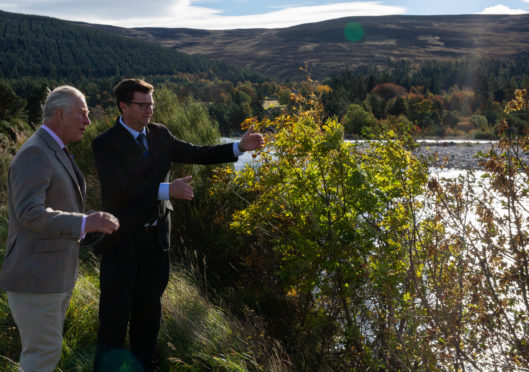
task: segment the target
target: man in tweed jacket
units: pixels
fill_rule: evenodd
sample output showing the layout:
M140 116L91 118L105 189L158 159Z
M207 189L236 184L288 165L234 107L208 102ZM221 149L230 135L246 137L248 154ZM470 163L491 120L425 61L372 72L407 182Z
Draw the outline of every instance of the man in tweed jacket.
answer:
M104 212L84 213L86 188L83 176L68 152L66 145L81 140L85 130L90 123L84 95L72 86L60 86L50 93L43 108L43 125L26 142L16 154L10 166L7 185L9 221L7 242L4 262L0 276L0 289L6 290L11 311L21 336L22 348L20 359L20 369L25 372L42 371L53 371L59 360L61 352L63 323L78 271L79 241L85 234L95 232L110 234L119 227L118 221L112 214Z

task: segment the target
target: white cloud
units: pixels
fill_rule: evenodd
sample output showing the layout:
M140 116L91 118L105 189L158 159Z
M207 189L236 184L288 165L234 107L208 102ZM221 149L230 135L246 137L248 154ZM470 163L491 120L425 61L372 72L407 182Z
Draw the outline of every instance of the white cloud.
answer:
M403 14L407 11L404 7L382 5L378 2L349 2L315 6L293 6L263 14L240 16L223 16L219 13L210 9L191 6L182 10L182 17L172 16L150 20L142 19L131 19L121 22L123 26L130 27L153 26L153 22L162 27L182 27L206 29L262 28L288 27L294 25L350 16L372 16L396 14Z
M0 9L30 14L35 14L46 15L63 19L78 20L96 19L110 17L117 20L126 19L130 17L136 18L164 16L168 14L175 14L178 9L186 8L190 6L190 0L161 0L139 1L132 2L128 0L92 0L88 1L76 0L0 0Z
M500 4L495 6L489 7L480 12L477 13L480 14L512 14L510 15L519 14L524 14L528 13L527 11L520 9L515 9L509 8L509 7L502 4ZM524 0L524 2L529 2L529 0Z
M365 1L345 2L313 6L287 6L281 9L262 14L238 16L224 16L220 11L205 7L193 5L197 0L157 0L143 1L117 0L113 1L103 0L80 1L74 0L53 0L49 1L39 0L0 0L0 9L31 14L41 14L64 19L94 23L107 24L124 27L180 27L204 29L265 28L289 27L294 25L350 16L374 16L406 13L406 8L399 6L391 6L385 5L378 1ZM7 4L13 5L8 8Z

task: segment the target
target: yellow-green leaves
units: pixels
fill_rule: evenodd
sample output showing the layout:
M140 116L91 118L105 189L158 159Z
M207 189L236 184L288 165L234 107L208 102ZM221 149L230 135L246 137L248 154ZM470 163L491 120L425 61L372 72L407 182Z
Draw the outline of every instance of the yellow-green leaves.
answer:
M326 324L331 325L335 333L329 341L329 348L346 348L345 358L353 358L357 350L371 348L367 339L352 339L348 336L355 329L379 329L381 314L376 308L393 307L392 322L404 315L410 305L410 292L403 291L409 268L409 259L404 242L415 226L410 209L419 204L417 197L423 190L427 178L425 168L409 151L410 141L405 132L397 134L390 130L370 143L353 143L344 140L344 127L334 119L322 121L323 114L315 93L305 97L292 95L291 100L298 109L293 113L262 122L251 121L251 124L267 133L267 145L259 154L261 165L253 168L247 167L236 175L236 183L259 196L234 215L231 227L242 233L266 237L268 243L272 244L280 263L279 271L289 298L312 299L302 321L306 331L311 332ZM390 344L398 336L388 329L387 340ZM368 358L360 365L366 368L371 365ZM401 343L400 352L405 353L408 347Z

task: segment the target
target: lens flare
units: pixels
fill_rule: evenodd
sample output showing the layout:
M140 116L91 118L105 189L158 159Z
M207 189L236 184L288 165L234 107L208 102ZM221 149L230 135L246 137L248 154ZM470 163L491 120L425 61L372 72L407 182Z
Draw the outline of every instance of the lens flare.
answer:
M361 40L363 38L364 34L364 30L361 24L357 22L349 22L344 28L344 35L347 40L353 42L357 42Z

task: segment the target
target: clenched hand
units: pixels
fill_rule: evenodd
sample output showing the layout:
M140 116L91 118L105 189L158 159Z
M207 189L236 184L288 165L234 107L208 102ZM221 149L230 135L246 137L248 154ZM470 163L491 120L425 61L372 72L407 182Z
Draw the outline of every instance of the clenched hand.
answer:
M193 189L189 183L191 182L192 176L187 176L187 177L176 179L170 183L169 188L169 193L171 198L187 200L191 200L194 196Z
M87 216L85 226L85 233L100 232L106 234L111 234L119 228L119 222L117 218L113 215L107 212L93 212Z

